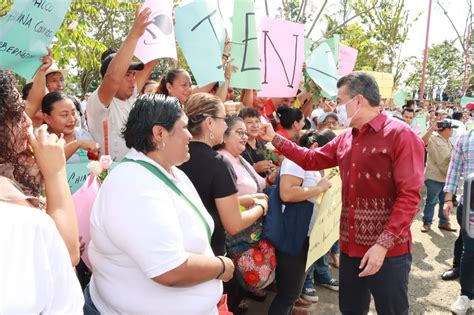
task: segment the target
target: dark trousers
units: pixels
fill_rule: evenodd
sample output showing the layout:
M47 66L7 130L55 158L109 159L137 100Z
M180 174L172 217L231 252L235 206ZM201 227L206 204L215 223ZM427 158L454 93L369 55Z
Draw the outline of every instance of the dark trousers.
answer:
M270 306L268 314L271 315L290 315L296 300L297 300L301 293L306 276L306 263L309 244L309 239L306 239L305 243L300 254L297 256L292 256L277 250L276 251L277 266L276 269L276 281L277 293Z
M459 235L454 244L454 253L453 264L453 268L460 268L461 261L461 257L463 250L463 235L461 227L462 225L462 217L463 205L459 204L457 208L456 217L458 223L460 227Z
M460 272L461 295L465 295L472 300L474 299L474 238L470 238L467 234L467 231L462 226L463 249L461 257Z
M350 257L343 253L340 254L339 293L339 305L341 313L354 315L367 314L369 310L370 300L371 293L374 299L376 310L378 314L391 315L389 314L399 315L408 314L409 305L408 300L408 279L411 266L412 258L411 254L393 257L386 257L382 266L378 272L371 276L359 278L358 274L362 271L359 267L362 258Z

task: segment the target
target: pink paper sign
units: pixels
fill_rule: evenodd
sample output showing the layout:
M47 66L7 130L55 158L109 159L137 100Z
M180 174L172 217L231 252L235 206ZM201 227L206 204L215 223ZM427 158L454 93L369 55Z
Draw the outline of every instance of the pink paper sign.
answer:
M286 21L266 18L262 18L261 22L260 45L260 61L262 90L258 92L258 96L265 97L294 97L297 93L301 78L304 59L304 24L295 23Z
M154 22L147 27L143 36L139 39L134 55L144 63L160 58L170 58L177 59L176 47L172 14L173 4L173 0L162 0L158 1L154 0L146 0L143 5L142 9L147 7L151 9L152 13L149 19Z
M352 72L356 63L358 52L358 50L348 46L340 44L339 47L339 65L338 72L340 76L343 76Z

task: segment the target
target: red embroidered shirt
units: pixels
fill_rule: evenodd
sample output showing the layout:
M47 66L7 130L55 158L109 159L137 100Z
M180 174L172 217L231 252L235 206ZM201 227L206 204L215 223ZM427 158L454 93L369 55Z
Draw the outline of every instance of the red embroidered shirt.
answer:
M387 256L398 256L411 252L411 237L410 226L418 210L420 196L419 192L423 184L424 158L424 147L421 140L406 123L388 117L385 113L381 113L360 129L352 129L342 134L326 145L315 150L302 148L278 135L272 141L273 145L285 155L306 170L320 170L339 166L342 183L342 206L340 226L340 250L352 257L362 257L369 248L377 243L388 249Z

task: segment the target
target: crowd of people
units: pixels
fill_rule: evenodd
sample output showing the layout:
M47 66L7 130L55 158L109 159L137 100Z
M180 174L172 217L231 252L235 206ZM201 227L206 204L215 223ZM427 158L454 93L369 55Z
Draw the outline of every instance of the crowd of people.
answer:
M148 23L150 9L139 10L130 31L119 50L107 49L101 56L101 84L81 102L64 91L69 71L56 67L49 52L31 83L19 89L11 73L0 69L0 235L2 258L0 313L116 314L121 313L166 314L207 314L244 313L248 308L247 298L264 301L268 292L264 289L275 282L276 295L270 303L269 314L291 314L295 306L306 307L318 301L317 286L339 292L339 310L344 314L368 314L371 295L379 314L409 314L408 282L412 259L411 225L420 208L422 187L426 187L422 232L430 233L438 205L438 229L460 233L454 246L453 267L442 275L443 281L460 278L461 292L450 308L455 314L466 314L474 297L474 241L463 229L449 222L453 211L461 225L463 199L457 200L459 180L474 171L474 103L463 108L454 104L424 104L409 100L401 109L382 99L375 79L365 72L354 72L339 79L337 100L315 97L317 86L303 87L292 97L262 98L253 90L234 90L228 87L233 70L227 44L222 58L226 81L198 87L192 85L191 75L185 69L169 69L158 82L148 79L159 60L142 63L133 61L133 52ZM82 244L73 199L66 178L66 164L95 160L101 155L110 155L118 164L101 184L90 213L90 243ZM332 187L326 169L337 167L342 181L340 239L307 270L309 238L318 214L317 198ZM285 227L296 234L280 235L292 242L265 242L266 215L282 215ZM91 270L80 261L84 246L88 246ZM339 279L332 276L330 267L339 269Z

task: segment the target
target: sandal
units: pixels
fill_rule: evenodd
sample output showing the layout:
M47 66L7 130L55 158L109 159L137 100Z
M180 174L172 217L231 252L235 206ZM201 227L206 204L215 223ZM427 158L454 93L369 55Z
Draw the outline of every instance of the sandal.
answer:
M261 302L265 301L267 294L264 290L256 290L254 291L246 291L246 294L245 292L246 297L250 298L256 301Z

